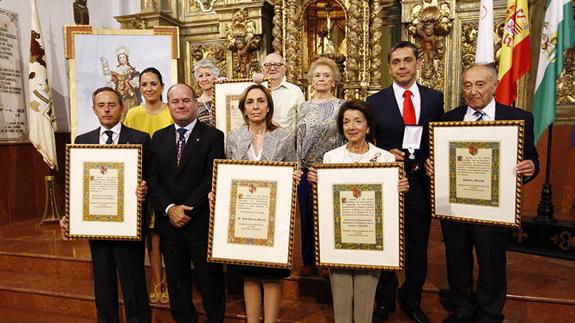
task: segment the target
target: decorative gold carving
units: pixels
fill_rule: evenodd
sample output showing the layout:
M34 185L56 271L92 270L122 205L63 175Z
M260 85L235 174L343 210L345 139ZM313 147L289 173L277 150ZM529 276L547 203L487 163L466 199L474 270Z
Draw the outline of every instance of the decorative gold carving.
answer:
M362 28L362 19L361 0L351 0L349 4L348 13L348 24L347 47L346 80L350 83L359 83L360 64L361 60Z
M371 65L370 69L371 71L370 80L372 86L381 86L382 72L383 46L382 42L383 34L383 19L382 15L383 11L382 0L374 0L371 7L370 23L370 38L371 48L370 57Z
M567 251L573 248L575 248L575 239L570 232L566 231L565 231L558 233L550 237L551 242L559 248L564 251Z
M557 105L571 105L575 104L575 50L572 48L564 52L564 69L562 73L557 81Z
M288 63L286 73L288 81L299 84L300 83L299 79L302 74L301 42L301 23L302 19L300 14L302 9L301 4L298 0L287 0L286 16L285 35L285 58Z
M259 71L259 61L254 53L261 48L262 41L261 36L255 34L256 30L255 22L248 18L247 12L243 7L235 12L233 20L231 24L226 26L226 47L235 54L233 60L233 78L247 78L251 76L253 72Z
M445 63L445 49L446 43L445 36L451 31L452 23L452 14L449 1L428 0L424 0L413 7L411 13L411 21L407 27L408 32L414 37L419 50L422 61L419 77L421 83L429 87L439 90L443 90Z
M129 23L132 27L134 29L147 29L147 20L141 17L135 17L129 21Z
M476 44L478 32L478 24L475 22L470 22L462 24L461 31L462 38L461 47L461 56L462 68L464 69L472 65L475 60Z
M283 56L283 45L282 47L283 40L282 33L282 29L283 9L281 0L276 0L274 6L273 28L272 29L273 40L272 44L274 51L278 53Z
M199 5L199 9L203 12L209 12L213 10L214 4L218 1L216 0L194 0L193 2L198 5Z
M158 1L156 0L145 0L144 4L144 8L141 9L146 9L149 11L156 11L158 8Z

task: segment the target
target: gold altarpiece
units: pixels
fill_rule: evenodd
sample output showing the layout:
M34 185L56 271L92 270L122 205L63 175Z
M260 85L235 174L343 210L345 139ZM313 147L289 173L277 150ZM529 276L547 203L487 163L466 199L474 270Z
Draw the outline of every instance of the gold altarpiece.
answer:
M460 75L463 69L474 61L476 44L479 1L431 0L265 0L142 0L140 14L117 17L123 28L151 28L158 25L179 26L181 46L180 80L193 84L193 64L200 59L209 57L216 61L223 75L229 78L244 78L258 71L266 54L275 51L280 52L287 61L287 79L307 89L306 73L310 63L320 55L335 59L343 73L343 84L339 91L347 98L364 98L391 83L387 63L387 51L398 39L410 39L420 48L421 66L418 77L418 82L444 92L448 110L461 104ZM530 16L532 55L532 72L519 81L516 105L529 109L535 80L541 26L545 9L539 1L530 1ZM575 120L575 79L575 55L572 50L565 53L566 69L558 83L558 121ZM495 17L494 38L497 60L506 8L506 0L494 0Z

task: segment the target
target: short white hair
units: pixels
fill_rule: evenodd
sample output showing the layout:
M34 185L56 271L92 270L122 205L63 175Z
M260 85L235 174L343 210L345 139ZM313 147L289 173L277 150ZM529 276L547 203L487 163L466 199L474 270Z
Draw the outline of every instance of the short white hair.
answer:
M219 69L214 62L210 59L203 59L195 63L193 68L194 78L197 80L199 76L199 69L202 68L209 68L212 72L212 73L216 78L220 76L220 71Z

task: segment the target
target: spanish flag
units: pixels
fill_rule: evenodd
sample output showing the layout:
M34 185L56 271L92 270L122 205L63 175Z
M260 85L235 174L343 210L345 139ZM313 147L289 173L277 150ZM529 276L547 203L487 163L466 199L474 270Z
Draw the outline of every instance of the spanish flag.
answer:
M496 100L501 103L507 105L511 105L517 96L517 80L529 71L531 66L529 29L528 0L508 0L507 4L506 15L502 39L502 43L498 74L499 82L496 94Z

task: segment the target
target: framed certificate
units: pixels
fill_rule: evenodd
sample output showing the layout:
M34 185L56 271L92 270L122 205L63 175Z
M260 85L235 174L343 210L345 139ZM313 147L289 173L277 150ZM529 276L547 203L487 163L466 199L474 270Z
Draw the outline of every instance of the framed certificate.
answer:
M520 223L522 180L516 173L516 164L523 159L524 133L524 120L505 121L462 122L430 122L430 161L433 168L431 179L431 191L432 215L440 219L503 226L518 227Z
M208 248L208 261L232 264L238 264L280 268L291 268L297 184L293 180L293 173L297 166L297 163L229 160L215 160L212 187L216 202L211 204L211 209Z
M216 126L216 128L222 131L226 136L234 130L244 125L245 121L239 108L239 104L240 96L247 87L255 83L250 79L239 79L235 80L228 80L222 83L216 83L214 89L214 108L213 112ZM262 83L266 85L271 93L271 89L267 83Z
M398 189L398 183L403 171L403 163L358 163L356 164L318 164L313 166L317 168L318 183L313 187L314 197L314 224L316 259L318 266L341 268L362 269L402 270L404 260L404 227L403 208L404 198Z
M141 145L131 144L109 145L89 145L67 144L66 149L66 212L68 219L67 237L73 239L139 240L141 239L141 206L137 199L135 192L142 178L142 150Z

